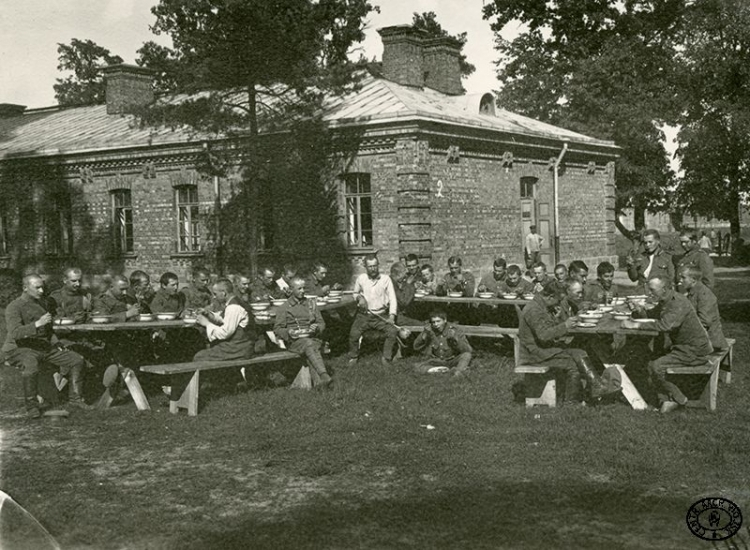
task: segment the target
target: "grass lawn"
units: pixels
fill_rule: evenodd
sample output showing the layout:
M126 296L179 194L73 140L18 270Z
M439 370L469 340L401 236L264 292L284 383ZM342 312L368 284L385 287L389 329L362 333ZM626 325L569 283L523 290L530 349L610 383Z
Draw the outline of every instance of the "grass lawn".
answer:
M692 536L684 520L690 505L703 496L728 496L750 517L750 412L748 408L749 307L727 302L732 297L750 298L750 273L728 274L718 280L726 335L737 339L732 385L720 385L717 413L690 410L667 416L633 410L621 403L594 408L527 409L513 400L511 385L517 381L510 358L485 347L471 377L462 380L410 373L411 358L386 369L372 355L348 369L343 358L332 359L339 379L334 390L325 393L275 389L214 398L207 402L198 417L170 416L164 398L152 398L153 412L139 414L131 403L105 411L73 412L67 421L28 421L20 409L20 376L8 367L0 369L0 400L2 488L24 506L67 548L219 549L234 548L707 548L711 545Z

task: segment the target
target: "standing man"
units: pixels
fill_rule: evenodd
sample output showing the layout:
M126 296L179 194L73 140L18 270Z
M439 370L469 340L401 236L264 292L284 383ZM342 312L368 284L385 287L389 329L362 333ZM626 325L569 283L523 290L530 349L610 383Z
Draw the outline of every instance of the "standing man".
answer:
M278 338L282 339L289 351L306 358L310 365L319 376L321 389L327 387L332 383L332 378L328 373L321 352L323 344L319 337L325 329L325 322L317 307L315 299L309 299L305 297L306 287L305 280L299 277L294 277L290 284L291 295L285 304L279 308L274 326L274 332ZM309 336L302 337L296 331L300 329L309 330Z
M660 235L658 231L654 229L648 229L643 232L642 241L643 249L639 254L635 255L631 253L626 258L627 269L630 280L642 285L647 288L647 283L650 278L655 277L659 277L671 282L674 281L674 266L671 255L662 248L660 244Z
M679 273L681 288L686 292L686 296L696 312L701 325L705 328L714 351L728 349L728 344L723 333L717 300L712 291L701 282L702 271L696 266L684 266Z
M473 275L468 271L462 271L462 259L457 256L451 256L448 261L449 272L444 275L443 286L446 292L462 292L463 296L470 297L474 295L475 285L475 280Z
M614 298L619 295L617 287L614 283L615 268L611 263L604 261L597 265L597 279L587 284L584 288L584 300L594 304L610 304Z
M522 311L519 327L520 359L522 365L543 365L566 372L565 403L577 403L581 401L581 376L585 377L592 398L597 399L603 395L604 391L600 378L594 369L592 361L584 350L569 346L572 339L568 332L577 322L574 317L569 317L563 321L557 318L554 312L560 302L561 298L554 284L550 283L542 289Z
M58 368L61 375L69 378L69 404L81 408L88 408L82 397L84 358L76 353L59 347L57 339L52 330L53 316L47 309L44 298L43 281L39 275L31 274L23 278L23 294L8 305L5 312L7 335L2 350L11 365L21 370L22 374L25 407L29 418L39 418L41 413L37 396L43 387L43 397L53 405L57 404L57 393L51 381L53 375L45 370L45 365L51 365ZM45 378L40 386L40 375Z
M467 373L472 357L473 350L466 337L457 327L448 323L446 313L442 311L433 311L429 316L430 320L422 332L416 339L414 343L414 349L422 352L426 360L415 367L416 372L425 373L435 366L441 366L448 367L452 372L454 376L460 376Z
M677 261L676 267L676 271L679 275L683 268L691 266L699 269L701 273L701 282L710 289L713 289L714 283L714 269L712 260L707 252L701 248L695 231L685 230L680 233L680 243L685 252Z
M477 289L477 293L482 292L491 292L497 296L500 287L506 278L507 261L503 258L496 258L493 263L493 271L487 274L481 279Z
M82 275L82 270L76 267L71 267L65 270L64 277L63 287L51 293L50 297L54 303L55 309L52 313L57 317L64 317L73 318L77 324L85 321L91 310L92 299L89 293L83 291L81 287Z
M687 298L673 290L669 284L673 281L665 275L652 277L648 282L648 287L651 298L658 304L652 309L647 311L641 306L634 306L636 315L656 319L655 323L643 324L628 320L623 321L623 327L638 330L656 330L667 334L671 343L668 353L649 362L648 368L653 382L658 390L662 413L667 413L687 404L688 399L676 385L666 379L666 372L669 367L702 367L708 364L708 356L712 353L713 349L706 332L702 326L695 311Z
M209 307L212 301L212 293L208 286L210 279L210 274L205 268L197 267L192 270L192 280L191 284L180 291L183 296L183 305L185 309L196 310Z
M359 354L359 339L366 330L376 330L386 335L383 347L381 360L382 364L391 364L393 356L393 350L397 340L398 330L394 327L397 311L397 299L394 287L390 277L379 272L379 262L376 255L370 254L365 257L365 265L366 273L359 275L355 281L354 292L357 302L358 309L351 327L349 335L349 363L353 364L357 362Z
M537 226L532 224L529 228L530 232L526 237L526 249L528 257L527 262L527 268L530 268L541 261L541 247L544 240L541 236L537 234Z

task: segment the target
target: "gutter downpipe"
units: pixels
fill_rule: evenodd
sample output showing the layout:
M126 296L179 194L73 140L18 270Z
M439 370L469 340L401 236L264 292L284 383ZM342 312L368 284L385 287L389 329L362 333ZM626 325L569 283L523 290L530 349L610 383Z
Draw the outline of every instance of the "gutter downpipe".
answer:
M553 183L554 205L554 250L555 264L559 263L560 259L560 248L559 225L559 187L558 174L559 166L563 159L568 149L568 144L564 141L562 149L553 166Z

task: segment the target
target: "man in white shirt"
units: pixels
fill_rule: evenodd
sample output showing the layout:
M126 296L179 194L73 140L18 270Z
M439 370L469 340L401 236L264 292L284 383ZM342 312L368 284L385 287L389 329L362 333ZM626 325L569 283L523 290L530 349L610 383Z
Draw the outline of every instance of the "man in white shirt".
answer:
M233 284L227 279L221 278L211 288L215 300L223 309L221 314L202 309L197 316L197 322L206 328L206 333L211 346L195 354L194 361L205 360L226 360L247 358L253 354L254 344L254 337L253 330L254 326L246 310L234 294Z
M529 229L530 233L526 237L526 247L528 258L527 268L530 268L541 261L541 246L544 239L536 232L537 228L536 225L531 225Z
M349 334L349 364L356 363L359 355L359 339L366 330L376 330L385 334L385 339L381 361L385 364L390 364L393 357L393 350L397 340L398 331L395 326L395 321L397 310L397 300L393 283L390 277L379 272L379 262L376 256L372 254L365 257L365 263L366 273L358 276L354 286L354 294L357 300L358 309Z

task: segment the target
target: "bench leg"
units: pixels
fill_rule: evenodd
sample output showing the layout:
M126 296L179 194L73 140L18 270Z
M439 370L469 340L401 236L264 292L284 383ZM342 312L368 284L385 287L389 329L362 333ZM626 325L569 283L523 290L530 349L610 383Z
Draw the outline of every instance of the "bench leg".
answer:
M733 354L733 346L730 346L726 355L719 366L720 371L719 376L722 382L728 385L731 384L731 374ZM723 366L726 369L722 369Z
M704 389L701 395L701 401L709 411L715 411L717 403L717 393L719 373L719 365L716 365L716 367L710 376L709 380Z
M138 410L151 410L149 403L133 370L128 368L121 372L121 375Z
M311 369L307 366L302 366L296 377L290 387L290 388L295 389L306 389L308 390L312 388L312 382Z
M536 405L543 405L554 408L557 403L557 383L553 372L544 374L524 374L524 387L526 394L525 403L526 407L532 407Z
M178 413L179 408L186 408L189 416L196 416L198 412L199 385L200 371L196 370L178 400L170 400L170 413L174 414ZM174 383L172 386L173 390L176 389Z
M634 410L648 410L648 405L642 397L624 370L623 365L617 364L605 364L605 367L613 367L617 369L620 375L621 381L621 392Z

